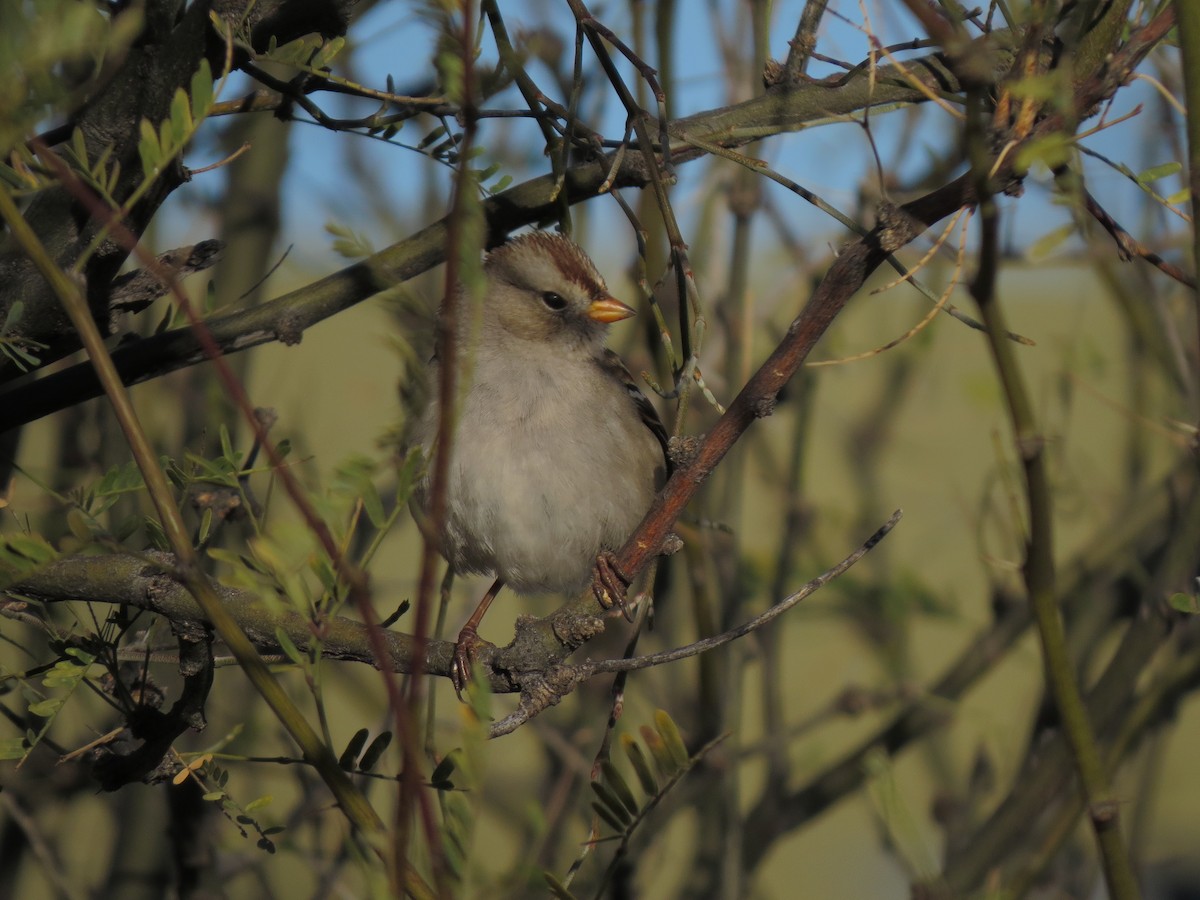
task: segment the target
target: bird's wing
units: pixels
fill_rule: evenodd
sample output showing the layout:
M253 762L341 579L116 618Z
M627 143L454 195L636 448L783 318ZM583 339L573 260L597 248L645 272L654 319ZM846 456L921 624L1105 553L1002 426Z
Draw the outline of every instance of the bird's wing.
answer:
M617 354L606 348L599 360L599 364L606 374L622 384L636 408L643 425L651 431L661 445L668 479L673 468L668 450L668 433L656 410L639 387L626 366Z

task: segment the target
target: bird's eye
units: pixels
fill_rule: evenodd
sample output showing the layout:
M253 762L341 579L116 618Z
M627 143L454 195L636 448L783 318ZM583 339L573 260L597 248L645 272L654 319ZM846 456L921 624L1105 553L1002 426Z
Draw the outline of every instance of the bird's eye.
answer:
M545 305L550 309L554 311L562 311L567 305L566 300L558 293L551 291L542 292L541 298Z

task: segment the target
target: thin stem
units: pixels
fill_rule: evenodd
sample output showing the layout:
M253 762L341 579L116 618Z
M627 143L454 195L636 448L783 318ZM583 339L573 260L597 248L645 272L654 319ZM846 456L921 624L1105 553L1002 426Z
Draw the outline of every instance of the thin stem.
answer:
M0 213L14 237L59 298L72 321L104 387L156 509L165 534L178 561L178 575L252 682L336 797L344 813L356 827L367 833L381 833L384 825L371 806L338 765L336 757L320 739L267 668L248 639L224 607L202 570L157 455L146 436L77 283L66 276L54 263L7 193L0 191ZM426 896L433 896L416 874L405 886Z
M1029 531L1023 577L1039 635L1048 684L1058 710L1085 796L1110 895L1115 900L1135 899L1140 895L1120 830L1119 807L1101 759L1098 741L1086 709L1068 647L1064 626L1056 600L1052 496L1045 456L1045 439L1040 433L1012 344L1005 337L1007 329L996 295L999 256L999 211L987 177L992 165L987 147L987 107L981 92L972 92L967 129L967 145L979 208L981 227L978 271L970 287L986 326L988 342L1004 392L1016 450L1024 468Z
M1173 5L1178 22L1178 37L1183 56L1182 77L1189 115L1184 119L1188 143L1188 172L1194 223L1200 213L1200 115L1196 114L1200 107L1200 10L1195 3L1180 2ZM1200 229L1192 228L1194 271L1200 272ZM1197 328L1200 329L1200 295L1193 294L1193 302L1196 307ZM1196 342L1200 347L1200 331ZM1193 397L1200 393L1193 390ZM1200 414L1200 410L1192 410L1196 414Z

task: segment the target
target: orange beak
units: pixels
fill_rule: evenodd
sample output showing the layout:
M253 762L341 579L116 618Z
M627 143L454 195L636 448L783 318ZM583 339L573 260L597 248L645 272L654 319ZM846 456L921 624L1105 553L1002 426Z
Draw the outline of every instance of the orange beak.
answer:
M636 315L634 310L620 301L608 295L592 302L589 306L586 314L588 318L605 324L619 321Z

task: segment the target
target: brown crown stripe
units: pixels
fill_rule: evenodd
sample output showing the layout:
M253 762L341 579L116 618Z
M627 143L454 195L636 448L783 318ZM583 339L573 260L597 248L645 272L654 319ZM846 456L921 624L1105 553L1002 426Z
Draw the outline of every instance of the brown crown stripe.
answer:
M592 299L608 295L607 286L584 251L568 238L552 232L531 232L517 237L493 251L491 255L521 253L523 248L536 244L541 246L552 258L564 276L581 287Z

